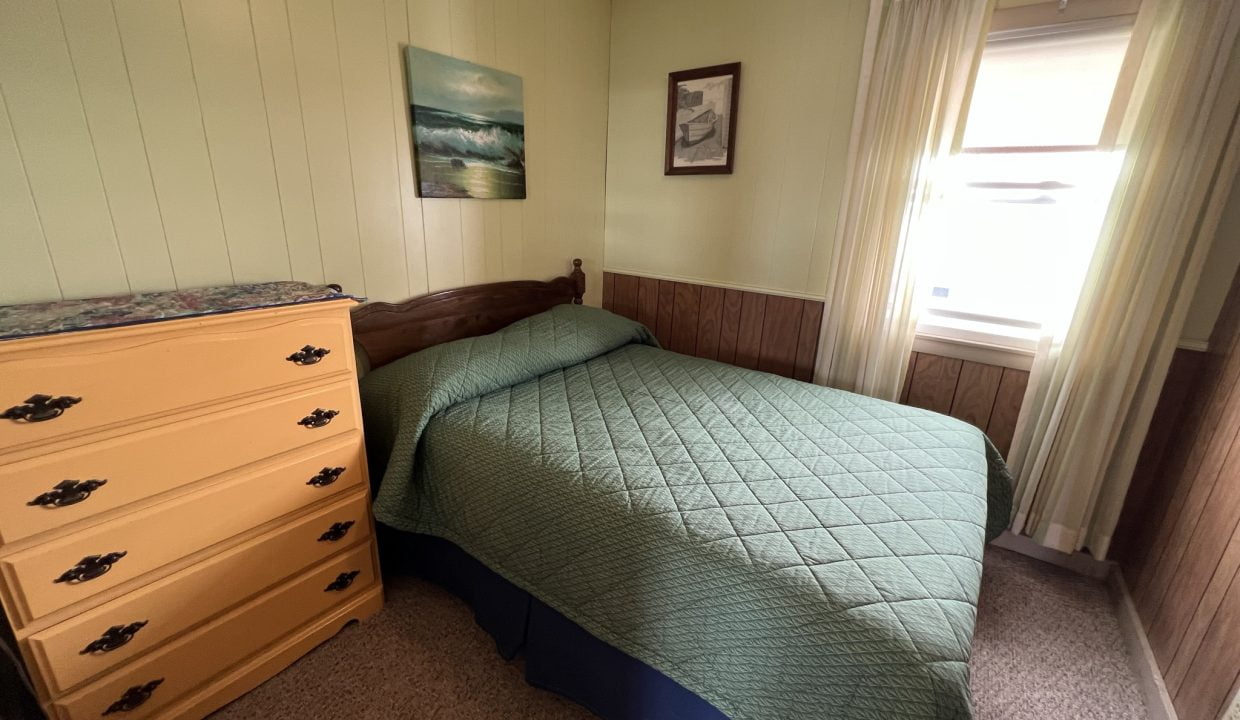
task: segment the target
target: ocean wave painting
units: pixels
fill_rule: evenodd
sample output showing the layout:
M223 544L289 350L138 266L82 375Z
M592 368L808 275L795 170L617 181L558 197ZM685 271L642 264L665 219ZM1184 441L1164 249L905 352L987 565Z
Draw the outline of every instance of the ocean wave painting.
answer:
M522 82L521 77L410 46L407 51L415 160L421 197L433 198L475 198L510 199L526 197Z

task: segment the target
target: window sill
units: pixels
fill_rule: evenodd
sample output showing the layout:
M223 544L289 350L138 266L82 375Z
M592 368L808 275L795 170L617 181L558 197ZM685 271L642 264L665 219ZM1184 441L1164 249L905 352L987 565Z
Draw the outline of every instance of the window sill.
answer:
M1025 331L1021 334L1000 332L1009 328L967 329L934 323L921 322L918 326L912 350L963 360L1029 371L1032 365L1038 341Z

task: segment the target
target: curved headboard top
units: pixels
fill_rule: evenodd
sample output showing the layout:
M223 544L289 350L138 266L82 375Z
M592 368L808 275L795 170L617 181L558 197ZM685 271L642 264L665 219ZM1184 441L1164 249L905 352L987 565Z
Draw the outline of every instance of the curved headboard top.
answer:
M580 259L573 259L571 273L548 281L506 281L445 290L409 299L399 303L374 302L357 308L352 312L352 326L355 343L365 351L371 368L377 368L418 350L457 339L491 333L521 319L544 311L558 304L581 304L585 289L585 277Z

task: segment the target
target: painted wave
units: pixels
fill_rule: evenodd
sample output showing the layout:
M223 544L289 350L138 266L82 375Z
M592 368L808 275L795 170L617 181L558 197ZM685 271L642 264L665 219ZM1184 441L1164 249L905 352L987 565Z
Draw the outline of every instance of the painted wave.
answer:
M494 121L476 116L413 105L416 141L420 153L448 158L481 160L511 167L520 167L524 161L524 144L523 127L519 124Z

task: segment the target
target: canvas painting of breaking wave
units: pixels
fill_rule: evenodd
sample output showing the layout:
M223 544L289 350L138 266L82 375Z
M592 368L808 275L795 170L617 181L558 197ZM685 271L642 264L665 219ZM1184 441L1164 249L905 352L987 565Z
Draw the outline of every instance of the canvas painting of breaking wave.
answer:
M415 162L421 197L433 198L517 199L526 197L522 79L518 76L418 48L408 47L407 57Z

